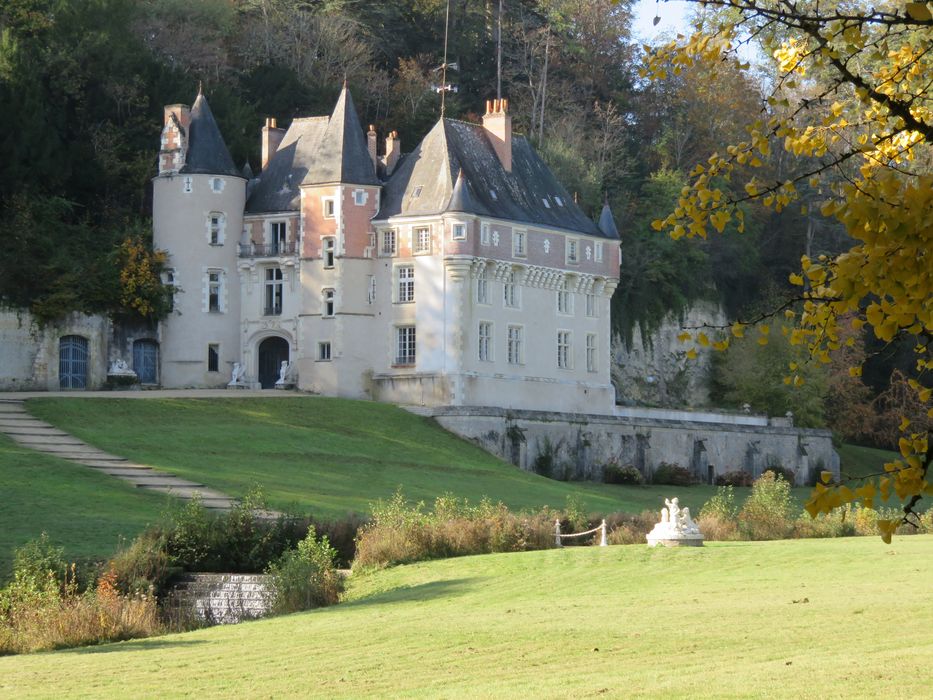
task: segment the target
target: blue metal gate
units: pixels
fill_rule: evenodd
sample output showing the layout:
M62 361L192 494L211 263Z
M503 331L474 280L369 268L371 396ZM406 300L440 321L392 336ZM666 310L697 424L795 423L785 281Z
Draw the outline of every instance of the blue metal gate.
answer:
M133 345L133 368L137 375L139 382L143 384L157 384L158 352L158 342L151 340L136 340Z
M60 340L59 367L60 387L64 389L86 389L88 350L88 342L86 338L79 336L63 336Z

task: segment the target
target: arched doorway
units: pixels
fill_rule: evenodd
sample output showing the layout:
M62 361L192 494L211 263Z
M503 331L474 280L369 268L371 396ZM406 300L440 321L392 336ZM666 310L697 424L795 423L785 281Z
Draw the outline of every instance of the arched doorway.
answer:
M64 389L86 389L88 356L88 340L81 336L72 335L60 337L59 368L60 387Z
M134 340L133 347L133 368L137 375L139 382L143 384L157 384L158 352L158 342L148 339Z
M262 389L273 389L278 378L281 363L289 361L289 343L281 337L268 337L260 343L258 349L258 378Z

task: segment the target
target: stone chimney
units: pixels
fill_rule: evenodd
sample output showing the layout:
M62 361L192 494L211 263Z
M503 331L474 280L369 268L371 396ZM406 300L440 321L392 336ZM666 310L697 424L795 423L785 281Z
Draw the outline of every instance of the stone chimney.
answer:
M373 125L369 125L369 129L367 133L367 149L375 171L378 172L377 143L377 134Z
M391 131L386 139L386 147L385 162L386 176L391 175L394 169L397 164L401 154L401 146L399 137L397 131Z
M285 134L285 130L277 127L277 122L276 118L267 118L265 124L262 128L261 139L261 171L264 172L269 162L276 152Z
M488 138L505 170L511 173L512 167L512 139L511 118L508 112L508 99L486 100L486 112L483 118L483 125L487 133Z
M164 123L161 138L159 161L159 174L175 174L185 166L190 122L190 109L188 105L180 104L164 106Z

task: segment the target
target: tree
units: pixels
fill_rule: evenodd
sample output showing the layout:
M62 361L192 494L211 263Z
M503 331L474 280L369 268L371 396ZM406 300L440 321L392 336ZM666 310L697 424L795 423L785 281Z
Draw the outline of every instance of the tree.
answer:
M710 228L722 232L731 221L744 228L743 202L757 201L779 213L798 201L804 184L822 193L821 214L843 223L852 245L840 254L801 258L800 271L789 278L800 291L780 307L784 317L782 330L792 344L805 347L810 361L827 365L843 345L841 323L850 316L856 328L865 327L886 344L904 335L912 338L917 362L908 384L931 417L930 344L933 337L933 263L930 258L933 229L933 20L932 3L882 4L880 10L856 3L758 0L694 0L702 10L692 34L648 50L642 75L660 80L696 65L739 65L738 48L757 40L773 59L773 86L762 107L762 117L746 126L748 137L695 166L673 212L651 224L675 238L706 237ZM833 475L826 471L806 507L813 516L858 499L870 507L878 494L883 501L895 496L903 502L904 518L878 521L885 542L901 522L915 522L920 500L933 495L927 476L933 454L930 429L918 430L906 417L900 424L899 448L902 456L856 486L832 482ZM750 170L764 168L774 146L806 165L785 178L746 176ZM766 344L769 315L737 321L731 328L737 337L759 322L758 338ZM735 176L744 179L744 192L737 196L720 183ZM795 386L805 382L796 365L788 365L788 380ZM862 371L858 364L849 369L855 377Z

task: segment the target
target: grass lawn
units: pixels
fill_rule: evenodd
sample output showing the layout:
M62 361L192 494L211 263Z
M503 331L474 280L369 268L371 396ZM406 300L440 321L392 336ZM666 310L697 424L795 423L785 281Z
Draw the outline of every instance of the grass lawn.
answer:
M904 697L920 695L933 661L933 611L925 582L933 575L933 536L899 537L888 547L877 538L719 543L696 549L650 550L643 545L581 548L445 560L395 568L352 579L348 601L332 608L251 623L80 650L0 658L0 696L117 697L131 689L134 697L190 696L195 697L684 697Z
M36 537L44 530L55 544L65 547L67 556L71 558L106 556L116 550L122 536L132 538L149 524L156 522L168 503L167 497L144 493L124 482L63 460L20 447L0 433L0 584L10 576L13 549Z
M373 500L388 498L400 486L408 498L431 500L446 491L476 501L486 496L515 508L564 507L569 494L577 494L591 512L659 510L664 498L676 494L695 514L716 489L708 486L680 487L661 486L627 487L591 483L562 483L520 470L440 428L435 422L387 404L318 397L297 397L284 399L231 398L209 399L86 399L56 398L28 400L28 411L103 449L206 484L237 497L256 484L262 485L273 507L282 509L295 505L323 516L341 516L349 512L367 513ZM801 498L810 490L797 489Z
M883 472L884 463L900 458L899 453L880 449L849 444L843 444L838 450L841 463L841 472L845 475L852 477L858 477Z

